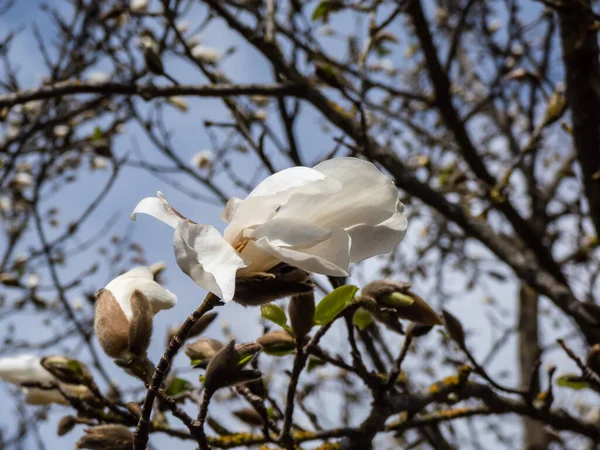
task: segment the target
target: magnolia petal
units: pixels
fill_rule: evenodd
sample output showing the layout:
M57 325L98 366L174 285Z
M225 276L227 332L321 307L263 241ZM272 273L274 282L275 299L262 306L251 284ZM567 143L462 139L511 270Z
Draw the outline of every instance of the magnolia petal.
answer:
M308 222L298 219L274 218L252 230L247 230L248 234L243 237L250 237L256 240L263 238L268 240L270 245L277 247L310 247L319 243L330 237L331 232L316 226Z
M257 247L273 255L281 261L293 266L310 272L333 276L349 276L350 252L351 240L349 235L341 228L334 228L329 238L311 247L300 249L296 249L274 246L265 236L254 243Z
M391 179L382 173L371 163L355 158L337 158L332 160L324 161L314 168L324 174L328 179L340 182L342 187L339 191L325 195L297 195L291 198L277 213L277 217L292 218L301 218L323 228L340 227L345 229L362 224L375 225L389 219L396 211L396 205L398 198L397 190Z
M20 355L13 357L0 358L0 378L7 382L18 385L27 382L36 382L46 384L50 384L56 381L54 377L45 369L41 365L39 357L32 355Z
M138 203L131 215L130 218L135 221L138 213L147 214L154 217L172 227L175 228L180 220L185 220L187 219L170 205L160 190L157 194L157 197L149 197L145 198Z
M241 257L231 245L225 241L218 231L213 226L194 224L184 221L180 221L176 228L174 239L174 249L177 262L182 271L192 278L198 285L213 293L226 302L232 299L235 291L235 281L237 270L246 266L246 264Z
M373 256L389 253L395 249L406 233L407 225L407 219L404 213L404 207L402 203L398 201L398 211L392 217L381 223L374 226L368 225L358 225L347 230L352 239L351 252L351 262L358 262Z
M260 273L268 272L268 271L281 262L271 254L264 251L256 246L255 241L248 241L241 253L241 256L248 265L245 267L238 270L237 275L239 277L251 276Z
M271 218L281 206L286 204L292 197L301 194L310 196L338 192L342 187L341 183L334 179L328 178L318 171L305 167L293 167L274 174L268 177L251 192L245 200L237 201L227 205L225 213L231 222L224 231L224 237L228 242L233 243L243 229L262 224Z
M111 292L121 307L128 321L131 321L132 313L130 298L134 290L140 290L146 297L149 301L154 314L161 310L173 308L177 302L177 297L171 292L161 286L153 280L153 276L151 270L145 266L139 266L119 276L106 285L105 289Z
M221 215L222 220L229 222L232 220L238 207L243 200L236 197L232 197L226 204L224 209Z

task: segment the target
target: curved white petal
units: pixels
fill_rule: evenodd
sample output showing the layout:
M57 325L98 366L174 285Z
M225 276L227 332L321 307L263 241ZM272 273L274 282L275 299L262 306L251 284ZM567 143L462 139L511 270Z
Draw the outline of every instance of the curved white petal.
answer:
M247 265L233 247L225 241L218 231L213 226L194 224L184 221L180 221L176 228L174 239L174 249L177 262L182 271L192 278L198 285L213 293L226 302L232 299L235 291L235 281L237 270Z
M356 225L365 224L375 225L390 218L396 211L396 205L398 198L397 190L391 179L382 173L371 163L355 158L337 158L320 163L314 169L324 174L329 179L341 182L342 188L335 193L309 196L305 195L297 195L291 198L277 213L276 217L291 218L301 218L323 228L340 227L347 229Z
M172 293L161 286L153 280L153 276L151 270L145 266L139 266L125 273L114 279L106 285L105 289L109 290L115 298L121 307L127 319L131 320L133 314L130 301L132 292L137 289L143 293L149 301L155 314L160 310L173 308L177 301L177 297Z
M407 225L407 219L404 213L404 207L402 203L398 201L398 211L392 217L381 223L376 225L358 225L347 230L352 239L351 252L351 262L358 262L373 256L389 253L395 249L406 233Z
M341 183L333 178L329 178L317 171L306 167L293 167L271 175L258 185L248 196L245 200L239 201L227 205L225 213L231 222L224 232L224 239L232 244L243 229L262 224L271 218L281 206L289 201L291 197L302 194L307 196L320 195L337 192L342 188Z
M248 241L241 253L241 256L248 265L244 268L240 268L237 273L238 277L250 276L257 273L263 273L268 271L281 262L281 261L271 254L257 247L255 241Z
M311 247L298 249L285 247L279 247L272 244L267 237L263 237L255 242L255 246L269 253L283 262L310 272L333 276L348 276L350 260L350 255L351 237L341 228L334 228L329 238Z
M277 247L311 247L329 238L331 232L303 220L297 219L275 218L261 225L254 229L248 229L244 237L250 237L256 240L263 238L267 238L270 244Z
M55 382L55 378L41 365L41 359L34 355L20 355L13 357L0 358L0 378L7 382L18 385L25 382L37 382L47 384Z
M232 220L238 207L243 200L236 197L232 197L227 202L223 211L221 215L222 220L229 222Z
M170 205L160 190L157 194L157 197L149 197L145 198L139 202L130 216L131 220L135 221L138 213L147 214L154 217L172 227L175 228L180 220L184 220L187 219Z

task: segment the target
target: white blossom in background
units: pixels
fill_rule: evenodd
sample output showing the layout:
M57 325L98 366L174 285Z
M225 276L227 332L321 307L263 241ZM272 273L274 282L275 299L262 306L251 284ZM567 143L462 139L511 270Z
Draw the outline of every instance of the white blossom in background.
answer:
M162 261L157 261L159 262L154 263L149 266L149 268L154 278L155 278L167 268L167 266L166 262Z
M4 213L5 214L11 211L12 207L12 200L10 197L6 196L0 196L0 213Z
M91 72L88 76L87 74L87 79L89 82L98 83L102 83L106 82L110 80L110 76L106 73L105 72L95 71L96 72Z
M102 170L107 168L108 166L108 158L100 156L96 156L92 158L90 165L91 169L96 170Z
M176 29L181 33L185 33L189 28L189 22L187 21L181 21L176 24Z
M194 58L203 63L214 64L221 60L224 54L219 50L215 48L201 45L197 45L192 48L191 52Z
M32 175L27 172L17 172L13 178L12 182L16 189L24 189L32 185L34 181Z
M41 365L41 358L33 355L20 355L20 356L0 358L0 378L9 383L19 386L23 383L39 383L46 386L54 384L58 384L63 389L70 394L76 396L86 395L90 392L85 386L61 383L49 372ZM22 388L22 389L25 395L25 402L29 404L40 405L45 405L53 403L68 405L68 403L57 389L49 390L45 390L37 388Z
M266 120L268 116L268 112L265 109L261 108L254 112L253 117L256 120L262 121Z
M210 168L214 160L214 153L210 150L203 150L198 152L192 157L191 161L192 165L200 169L206 169Z
M25 281L25 286L30 289L33 289L38 287L40 283L41 279L40 275L36 273L34 273L28 275Z
M58 125L53 128L53 134L57 137L61 138L66 136L69 132L71 128L67 125Z
M148 0L131 0L130 5L130 10L132 11L139 12L147 10L148 4Z
M330 25L327 24L320 26L316 32L322 36L330 37L335 35L335 31Z
M170 205L162 194L144 199L137 205L131 216L134 221L138 213L148 214L175 228L174 249L178 266L199 285L228 302L235 296L236 280L258 276L271 277L269 270L282 263L310 272L334 276L349 276L349 264L392 251L404 237L407 221L394 183L369 162L354 158L338 158L325 161L312 168L304 167L293 167L271 175L262 182L243 200L235 197L229 200L221 216L228 224L222 237L215 227L196 223L184 217Z
M123 274L109 282L104 289L100 290L97 296L94 327L96 335L105 353L113 358L130 359L134 356L142 356L148 348L151 335L152 317L160 311L174 307L177 301L177 297L154 281L154 276L150 268L145 266L139 266ZM134 329L142 329L143 335L131 335Z
M16 138L18 135L20 130L19 127L12 125L10 125L7 129L5 133L5 137L8 141L9 140Z
M167 102L178 109L183 112L187 112L189 108L187 102L183 97L179 96L173 96L167 98Z

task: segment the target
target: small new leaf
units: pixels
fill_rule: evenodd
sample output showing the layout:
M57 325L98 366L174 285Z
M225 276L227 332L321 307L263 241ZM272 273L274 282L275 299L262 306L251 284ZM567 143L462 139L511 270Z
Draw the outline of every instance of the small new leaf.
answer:
M562 387L566 387L571 389L578 390L584 389L589 387L589 383L579 376L574 374L567 374L560 377L556 380L556 384Z
M286 314L282 308L275 304L270 303L261 306L261 316L266 319L278 325L287 330L288 330Z
M311 17L313 21L320 20L323 22L327 22L330 13L338 11L342 9L343 5L342 1L336 0L322 0L317 6L313 12L312 17Z
M314 324L323 326L334 320L337 315L340 314L353 299L358 289L358 287L351 285L345 285L337 288L322 299L315 309L314 320Z
M353 316L353 324L357 326L361 331L368 327L373 321L373 317L367 310L363 308L358 308Z
M166 392L169 396L175 396L184 392L192 389L192 385L186 380L181 378L173 378L169 383Z

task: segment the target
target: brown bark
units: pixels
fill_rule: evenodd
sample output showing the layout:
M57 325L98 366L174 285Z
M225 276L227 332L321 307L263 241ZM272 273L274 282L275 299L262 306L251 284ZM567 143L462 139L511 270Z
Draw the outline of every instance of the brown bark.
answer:
M590 216L598 236L600 236L600 113L600 70L598 42L590 0L571 1L557 9L559 19L563 54L566 71L566 79L567 101L572 114L574 144L583 176L583 183L590 210Z
M519 328L518 351L521 385L524 390L532 389L534 397L539 391L539 376L537 362L540 356L538 321L538 312L539 300L535 291L522 283L519 293ZM523 442L522 448L526 450L547 450L549 442L542 423L526 417L523 421Z

